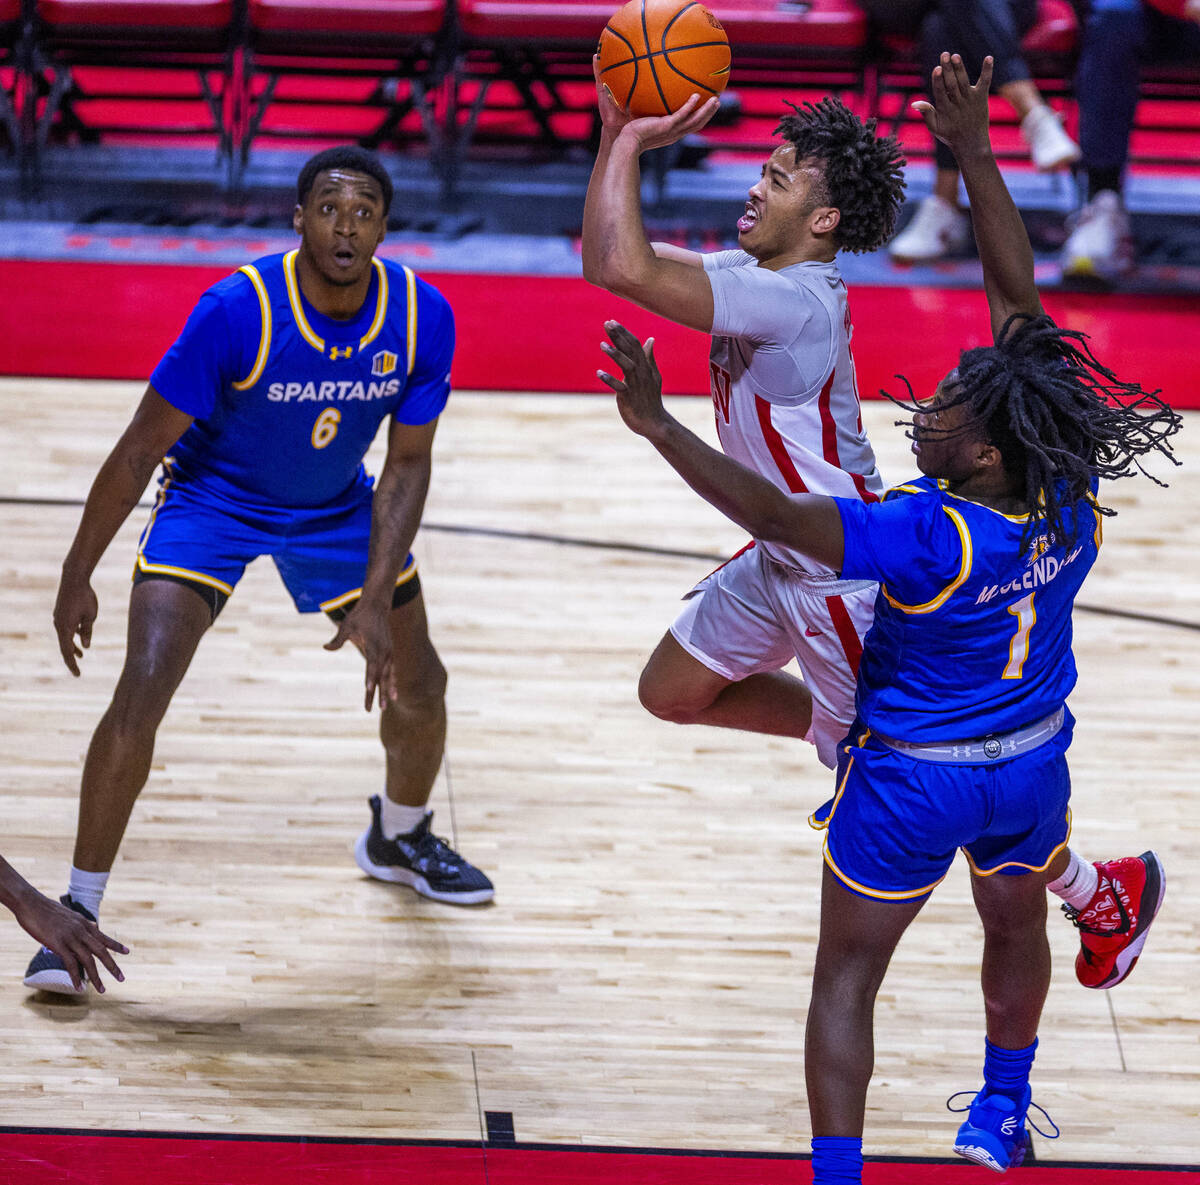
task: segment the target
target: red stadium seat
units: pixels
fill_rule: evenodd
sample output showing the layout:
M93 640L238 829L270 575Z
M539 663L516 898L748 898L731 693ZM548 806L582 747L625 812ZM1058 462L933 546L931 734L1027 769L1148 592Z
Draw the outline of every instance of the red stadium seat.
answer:
M868 43L867 15L852 0L717 0L710 5L725 27L736 55L738 46L764 48L783 54L794 52L800 55L861 53Z
M379 55L389 46L410 45L418 39L431 37L441 32L446 16L445 0L339 0L338 4L314 3L309 0L249 0L249 25L253 43L258 47L292 48L307 47L328 57L369 49Z
M561 149L584 139L595 109L591 83L591 58L603 28L621 0L458 0L457 16L462 48L456 63L456 98L471 110L464 123L455 124L460 151L473 138L502 123L505 112L518 112L535 123L542 145ZM737 87L810 85L838 89L861 85L864 52L868 43L866 18L855 0L705 0L729 33ZM817 72L810 80L799 76L812 68ZM499 97L515 91L515 100Z
M123 52L137 46L157 46L162 49L213 47L228 48L234 17L234 0L37 0L37 16L43 42L76 43L89 49L104 43Z
M236 155L244 163L256 138L263 133L269 110L280 116L267 130L274 136L329 135L331 130L301 127L285 115L312 104L294 89L287 94L277 86L282 78L330 76L372 80L375 84L357 105L379 109L378 121L370 131L356 135L360 142L373 148L386 140L428 139L434 142L435 158L438 135L431 94L448 71L449 10L447 0L340 0L335 4L310 0L248 0L247 45L245 80L246 116L238 130Z
M459 0L457 11L459 30L468 42L492 43L577 45L594 48L608 19L618 5L611 0L491 0Z
M236 0L38 0L35 5L30 69L47 98L36 123L33 151L40 162L52 131L94 139L108 133L135 131L145 134L200 134L217 137L222 153L228 157L229 141L225 110L230 96L236 40ZM131 86L130 68L185 70L195 77L195 89L183 94L177 86L156 94L153 81L142 87ZM181 113L179 121L170 123L136 114L156 103ZM124 119L112 125L92 111L120 110ZM86 83L80 80L86 66Z
M1065 59L1075 50L1079 32L1078 20L1069 0L1039 0L1037 20L1023 40L1023 48L1030 55L1052 55Z

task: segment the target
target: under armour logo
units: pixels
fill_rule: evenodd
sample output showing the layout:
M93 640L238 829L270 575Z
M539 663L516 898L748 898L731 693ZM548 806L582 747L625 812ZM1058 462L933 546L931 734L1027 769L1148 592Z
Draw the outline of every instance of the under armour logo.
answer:
M354 346L348 346L341 348L334 346L330 346L330 358L335 361L341 358L347 358L351 357L354 351Z

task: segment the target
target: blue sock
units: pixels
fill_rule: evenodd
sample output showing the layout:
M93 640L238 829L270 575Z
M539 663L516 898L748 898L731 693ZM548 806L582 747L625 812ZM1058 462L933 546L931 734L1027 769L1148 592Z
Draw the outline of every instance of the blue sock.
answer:
M1029 1080L1037 1046L1037 1040L1024 1049L1008 1050L995 1045L985 1038L985 1051L984 1074L985 1086L988 1090L1019 1101Z
M813 1137L811 1141L812 1153L813 1185L862 1185L862 1138L823 1137Z

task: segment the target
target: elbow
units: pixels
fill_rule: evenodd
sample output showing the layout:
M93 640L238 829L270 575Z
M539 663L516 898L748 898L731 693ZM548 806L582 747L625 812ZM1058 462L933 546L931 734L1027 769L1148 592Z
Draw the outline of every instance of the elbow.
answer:
M593 253L585 253L583 259L583 276L586 281L615 295L628 299L637 299L636 293L642 288L640 269L633 267L615 256L613 252L597 251Z
M590 283L614 295L625 297L628 293L629 285L619 270L602 262L594 262L590 264L585 263L583 271L584 279Z

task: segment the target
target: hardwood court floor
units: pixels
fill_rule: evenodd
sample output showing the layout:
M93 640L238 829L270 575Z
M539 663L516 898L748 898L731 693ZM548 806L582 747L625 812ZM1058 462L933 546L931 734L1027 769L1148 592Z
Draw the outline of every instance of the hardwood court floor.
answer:
M383 776L356 655L323 653L328 624L295 614L269 563L254 565L203 647L162 728L150 784L136 811L104 908L104 925L131 945L126 982L82 1005L32 998L18 982L33 944L11 921L0 924L0 1046L9 1124L76 1128L478 1139L481 1110L513 1112L518 1141L733 1150L807 1150L801 1040L816 929L820 839L804 822L831 782L802 744L662 724L636 705L637 670L708 561L569 540L728 555L743 537L686 490L647 446L624 431L606 397L457 395L439 432L434 485L417 549L435 638L451 674L449 760L435 792L436 821L499 885L494 907L456 910L362 878L349 852ZM1157 849L1168 866L1168 898L1141 965L1114 994L1084 991L1073 980L1074 931L1051 918L1056 965L1035 1075L1036 1095L1065 1130L1041 1159L1186 1164L1200 1163L1200 834L1194 797L1199 661L1200 444L1192 421L1168 490L1133 480L1108 489L1120 512L1083 598L1091 606L1180 619L1185 626L1079 612L1074 760L1076 845L1093 858ZM118 673L131 557L143 513L123 530L94 578L102 612L80 681L61 667L49 622L57 572L91 477L141 392L137 383L0 381L0 496L4 501L0 759L6 856L47 891L63 891L81 757ZM945 1155L957 1121L942 1108L947 1094L977 1086L982 1054L977 929L962 866L956 867L901 945L878 1002L876 1074L867 1115L869 1154ZM888 478L913 472L891 408L864 408ZM675 401L683 418L709 433L707 403Z

